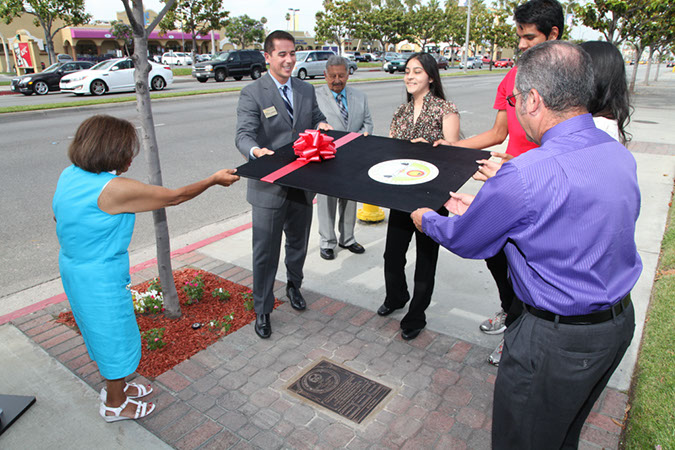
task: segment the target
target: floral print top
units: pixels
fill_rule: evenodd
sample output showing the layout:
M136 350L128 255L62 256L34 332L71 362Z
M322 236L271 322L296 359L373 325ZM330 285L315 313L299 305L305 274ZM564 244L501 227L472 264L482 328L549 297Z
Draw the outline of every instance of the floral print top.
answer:
M391 136L398 139L409 140L421 137L431 143L444 137L443 134L442 124L444 116L451 113L458 114L458 110L454 103L433 96L430 91L424 96L422 109L416 122L414 120L414 109L412 100L400 106L393 117L390 129Z

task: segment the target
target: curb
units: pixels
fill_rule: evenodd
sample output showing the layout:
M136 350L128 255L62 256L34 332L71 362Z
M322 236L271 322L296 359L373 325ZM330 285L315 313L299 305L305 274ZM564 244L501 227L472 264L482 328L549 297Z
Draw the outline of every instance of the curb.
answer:
M178 249L171 252L170 257L172 259L203 247L212 243L234 235L251 228L253 222L249 222L210 237ZM0 325L32 313L42 310L51 305L67 300L66 293L61 293L28 306L24 307L0 317ZM157 264L157 259L154 258L137 264L130 268L130 275Z

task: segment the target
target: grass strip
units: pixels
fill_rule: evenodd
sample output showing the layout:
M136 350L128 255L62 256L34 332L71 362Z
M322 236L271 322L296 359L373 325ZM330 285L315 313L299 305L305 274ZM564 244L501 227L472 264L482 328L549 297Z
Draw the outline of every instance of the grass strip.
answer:
M11 84L11 81L0 81L0 86L7 86Z
M78 100L70 102L14 106L4 107L0 108L0 114L5 113L33 111L41 110L58 109L74 107L131 102L136 102L136 95L130 95L130 96L110 98L95 98L83 100ZM238 87L226 88L207 90L201 90L181 92L168 92L151 94L151 99L157 99L183 97L198 95L239 91L242 89Z
M184 76L191 75L192 71L192 68L172 68L172 72L174 76Z
M675 449L675 332L675 277L675 207L671 201L666 232L664 236L656 279L653 288L638 359L629 396L630 407L623 441L625 449L652 449L656 448Z
M121 97L114 97L94 98L69 101L71 102L9 106L0 108L0 114L8 113L34 111L86 106L105 104L112 104L136 101L135 95ZM174 98L198 95L223 93L240 91L243 87L232 87L228 88L202 89L198 90L175 92L164 92L151 94L151 99ZM384 81L399 80L403 78L403 73L398 76L387 76L363 79L351 79L349 83L359 83L377 81ZM467 75L462 72L443 73L440 77L447 77L462 76ZM470 75L478 75L492 73L488 70L477 70L469 72ZM322 85L326 83L324 79L308 81L313 85ZM191 70L189 69L172 69L175 70Z

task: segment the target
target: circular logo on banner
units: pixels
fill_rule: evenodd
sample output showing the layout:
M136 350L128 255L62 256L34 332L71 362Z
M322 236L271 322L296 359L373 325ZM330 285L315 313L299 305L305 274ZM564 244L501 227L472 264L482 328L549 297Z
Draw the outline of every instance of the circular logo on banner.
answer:
M367 174L374 180L382 183L396 185L412 185L425 183L434 179L438 176L439 172L438 168L432 164L421 160L402 159L392 160L379 163L371 167Z

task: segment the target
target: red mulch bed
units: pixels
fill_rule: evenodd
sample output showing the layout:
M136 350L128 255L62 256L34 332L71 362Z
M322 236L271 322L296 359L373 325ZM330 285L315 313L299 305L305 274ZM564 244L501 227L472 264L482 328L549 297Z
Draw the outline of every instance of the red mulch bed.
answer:
M187 268L174 271L174 278L181 306L182 316L178 319L170 319L161 314L147 315L136 315L141 333L154 328L165 328L164 341L166 345L161 349L149 350L145 341L142 342L142 357L136 372L148 378L155 378L222 338L224 333L211 331L207 325L211 320L222 320L223 316L233 313L234 315L228 335L256 319L254 310L246 311L242 294L251 291L246 287L229 281L205 271ZM188 305L186 295L181 289L185 282L190 281L200 273L203 278L205 286L203 298L200 302ZM77 327L71 311L59 313L57 321L73 328ZM222 302L212 296L212 291L220 287L230 292L231 296L229 300ZM145 292L150 282L150 280L131 287L138 292ZM192 328L193 323L202 323L203 327L196 329ZM275 298L275 308L282 303Z

